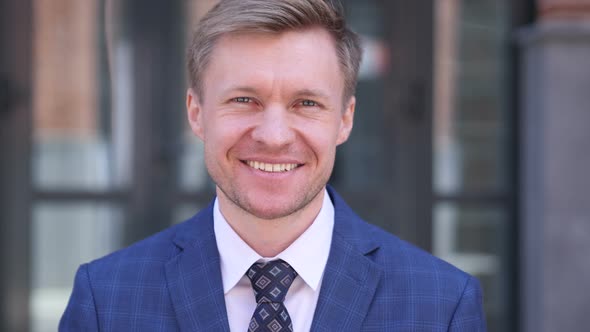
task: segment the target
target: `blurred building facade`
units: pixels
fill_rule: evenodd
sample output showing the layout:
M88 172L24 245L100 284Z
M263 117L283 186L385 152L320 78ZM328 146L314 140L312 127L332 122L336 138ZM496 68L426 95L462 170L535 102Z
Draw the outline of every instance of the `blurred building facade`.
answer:
M477 276L484 288L489 331L577 331L589 325L590 264L584 254L590 251L590 150L590 0L448 0L428 1L342 0L351 26L362 35L365 54L358 87L355 126L351 139L339 149L334 174L330 181L361 216ZM77 266L125 246L184 219L208 203L215 189L204 168L201 143L189 132L184 115L185 74L184 53L191 28L216 0L0 0L0 331L54 331L68 299Z

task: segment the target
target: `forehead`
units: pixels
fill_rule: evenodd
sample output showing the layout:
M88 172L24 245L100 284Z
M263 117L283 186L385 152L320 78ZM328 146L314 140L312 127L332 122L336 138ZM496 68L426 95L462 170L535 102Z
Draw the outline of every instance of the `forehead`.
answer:
M289 85L298 85L297 88L320 88L334 90L341 94L344 84L343 75L341 71L335 46L332 36L326 30L319 28L289 31L275 34L267 33L236 33L224 35L218 39L212 51L210 60L203 77L205 90L212 86L221 84L262 85L266 83Z

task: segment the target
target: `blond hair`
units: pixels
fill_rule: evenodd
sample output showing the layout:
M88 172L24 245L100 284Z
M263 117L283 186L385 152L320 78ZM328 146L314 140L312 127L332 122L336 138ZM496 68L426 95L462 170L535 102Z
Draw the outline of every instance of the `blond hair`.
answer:
M346 100L354 95L362 53L358 36L346 26L342 7L337 3L331 0L222 0L211 9L202 19L197 26L187 53L187 66L191 86L197 94L202 95L202 76L209 62L212 51L218 38L226 34L247 32L256 33L277 33L314 27L320 27L329 32L334 41L337 55L344 79L344 88L343 95Z

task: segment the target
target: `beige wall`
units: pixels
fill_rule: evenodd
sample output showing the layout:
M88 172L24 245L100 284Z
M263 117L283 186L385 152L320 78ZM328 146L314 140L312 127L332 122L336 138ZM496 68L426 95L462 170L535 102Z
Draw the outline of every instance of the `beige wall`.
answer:
M50 135L88 136L93 135L96 129L97 111L97 52L97 25L96 0L35 0L33 4L34 13L33 42L33 80L34 84L33 97L34 129L36 137Z
M537 0L538 15L541 20L564 19L576 19L581 18L583 19L590 18L590 0Z

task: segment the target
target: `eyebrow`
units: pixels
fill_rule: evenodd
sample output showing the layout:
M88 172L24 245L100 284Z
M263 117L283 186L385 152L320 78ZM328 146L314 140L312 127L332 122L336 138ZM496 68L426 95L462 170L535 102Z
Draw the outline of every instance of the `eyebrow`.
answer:
M322 91L317 89L301 89L295 91L294 96L302 97L302 96L319 98L322 99L329 99L328 95ZM239 92L249 93L254 94L260 94L256 88L249 86L231 86L224 90L224 94Z
M308 96L315 97L323 99L329 99L328 95L321 91L316 89L300 89L302 90L297 90L295 93L296 96Z
M248 93L257 94L258 91L255 88L247 86L230 86L230 87L224 90L223 93L223 94L227 94L233 92L243 92Z

